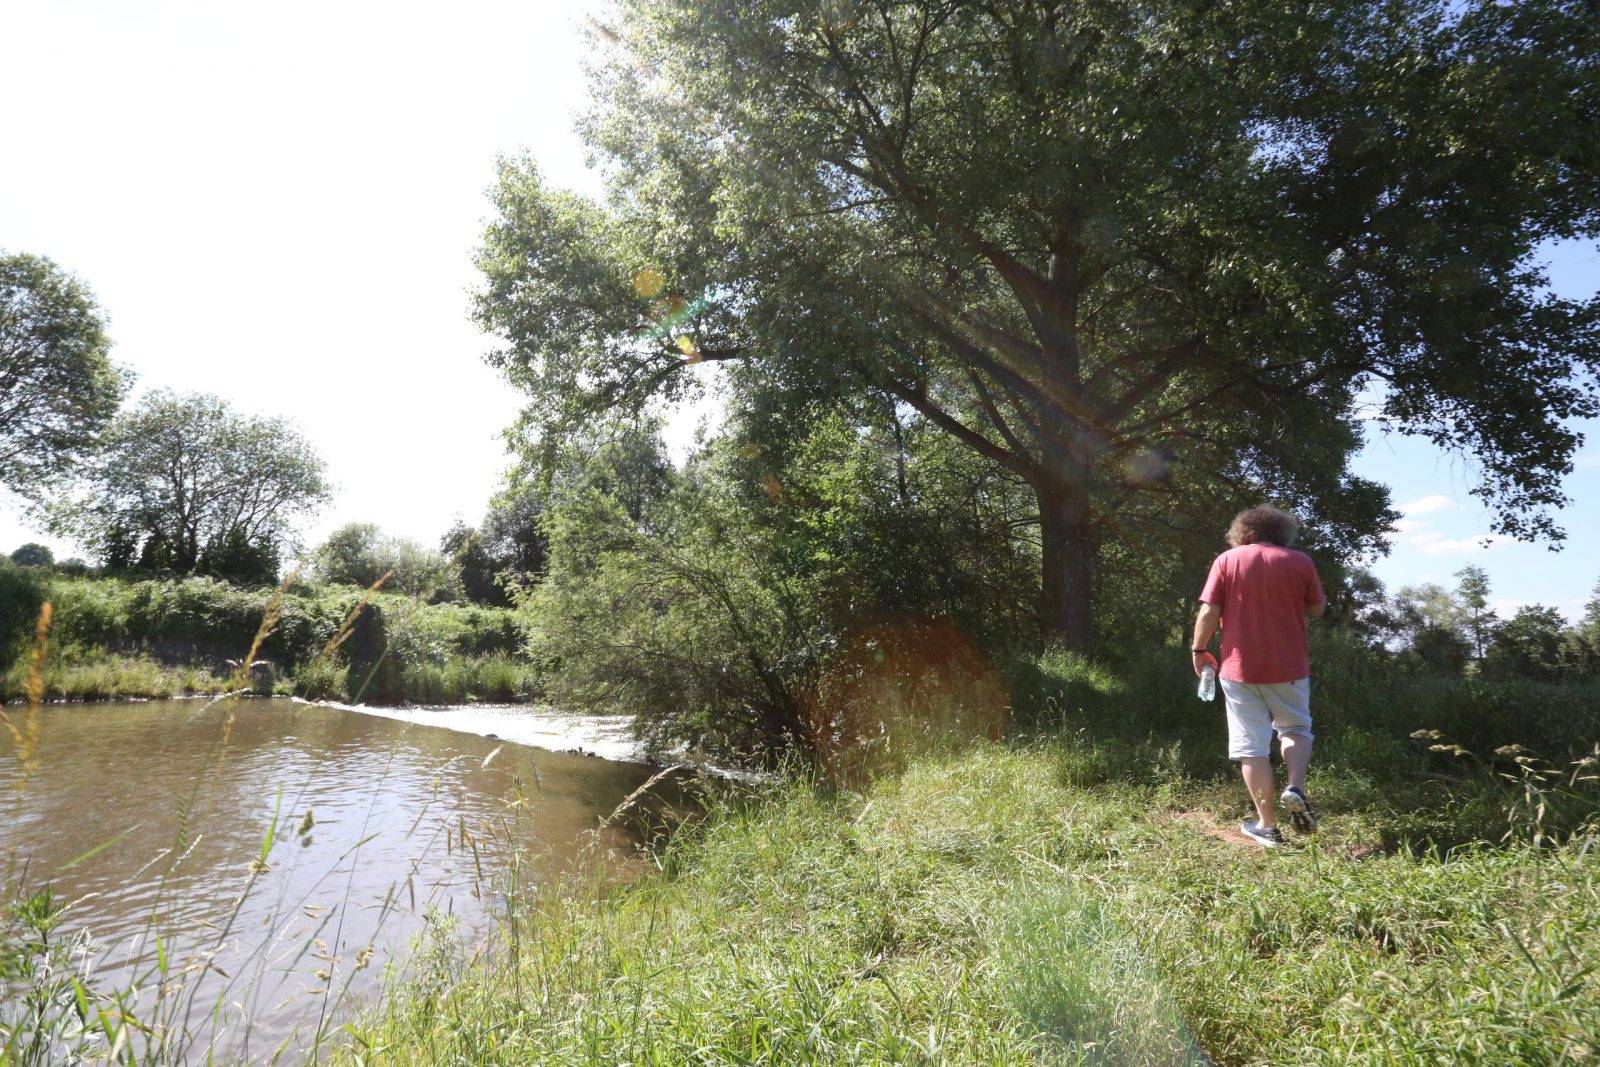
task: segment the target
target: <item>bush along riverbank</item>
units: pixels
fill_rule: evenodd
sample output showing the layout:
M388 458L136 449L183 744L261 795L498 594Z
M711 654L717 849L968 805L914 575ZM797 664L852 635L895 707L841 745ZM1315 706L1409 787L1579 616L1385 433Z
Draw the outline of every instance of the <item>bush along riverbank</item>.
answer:
M474 700L507 702L532 700L539 694L536 673L521 655L522 635L513 610L472 605L430 604L409 597L342 586L294 585L284 588L241 588L215 579L143 580L53 574L37 576L23 593L37 603L52 602L53 614L43 676L45 700L97 700L219 693L234 683L237 660L251 648L270 604L276 616L256 655L273 664L264 686L274 692L311 698L396 703L458 703ZM12 661L0 677L0 702L22 699L27 645L19 640ZM349 638L333 651L326 648L361 602L367 602ZM351 638L356 638L368 666L351 685Z
M1600 703L1570 687L1529 685L1493 695L1522 701L1492 706L1461 682L1421 703L1397 704L1379 679L1348 678L1326 686L1313 784L1325 828L1275 853L1243 843L1233 830L1245 801L1222 758L1222 715L1185 695L1181 650L1171 650L1175 671L1155 663L1124 679L1059 656L1027 665L1017 711L1037 723L1012 740L926 749L858 791L789 779L750 800L722 805L663 848L656 873L601 897L549 888L511 910L496 949L468 953L443 926L342 1053L349 1063L561 1062L986 1063L1581 1062L1600 1053L1600 849L1595 754L1574 739L1600 734ZM1522 734L1528 746L1472 753L1418 721L1437 711L1465 735ZM1543 709L1577 714L1561 723Z

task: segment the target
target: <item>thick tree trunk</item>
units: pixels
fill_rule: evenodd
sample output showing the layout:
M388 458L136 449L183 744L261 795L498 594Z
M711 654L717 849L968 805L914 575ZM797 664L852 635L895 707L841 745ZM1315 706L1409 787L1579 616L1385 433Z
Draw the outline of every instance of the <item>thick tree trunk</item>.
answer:
M1093 625L1091 596L1093 556L1088 501L1083 491L1068 488L1039 490L1043 563L1040 618L1044 641L1075 652L1089 653L1093 645Z

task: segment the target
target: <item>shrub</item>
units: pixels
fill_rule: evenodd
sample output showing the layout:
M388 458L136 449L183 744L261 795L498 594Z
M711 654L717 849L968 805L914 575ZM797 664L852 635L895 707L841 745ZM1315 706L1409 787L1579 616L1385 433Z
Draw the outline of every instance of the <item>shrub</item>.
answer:
M46 596L46 584L39 571L14 565L7 561L0 560L0 655L9 655L25 644L33 633Z
M113 578L72 578L56 575L44 587L57 606L53 641L116 653L149 657L169 665L239 658L249 649L274 590L269 588L246 589L206 577L136 581ZM407 667L439 667L458 659L490 661L519 651L523 637L515 611L471 605L429 605L398 595L379 593L371 601L386 621L386 699L416 699L402 677ZM309 679L298 679L300 670L314 665L321 651L365 592L354 587L299 584L282 595L277 624L258 655L275 661L284 673L297 676L297 688L307 695L349 698L354 689L342 681L335 685L325 665L317 665ZM36 606L29 612L21 596L4 596L4 607L28 615L25 627L30 633ZM493 686L496 693L529 691L531 684L520 672L513 686ZM44 582L5 564L23 582ZM441 690L430 681L421 690L431 693Z

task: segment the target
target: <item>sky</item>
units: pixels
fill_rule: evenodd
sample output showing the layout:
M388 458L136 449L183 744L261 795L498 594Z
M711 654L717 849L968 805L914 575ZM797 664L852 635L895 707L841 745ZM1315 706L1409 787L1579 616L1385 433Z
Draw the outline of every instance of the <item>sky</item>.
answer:
M373 521L392 533L434 543L456 518L477 521L509 461L500 434L517 414L520 397L481 361L490 344L467 319L473 252L490 209L486 196L496 156L529 153L552 183L588 192L599 186L572 125L585 100L582 22L591 2L459 0L447 5L350 0L252 5L171 0L0 0L0 99L7 102L0 152L0 248L45 254L85 279L108 314L115 358L137 373L137 394L155 387L215 393L245 412L289 417L322 454L335 487L334 500L303 533L310 545L345 521ZM1486 567L1501 610L1539 601L1577 615L1600 572L1600 459L1599 423L1567 482L1566 550L1489 540L1491 516L1471 496L1471 465L1415 440L1372 433L1355 469L1390 486L1405 515L1390 552L1373 566L1389 587L1432 581L1450 585L1468 562ZM1552 285L1564 294L1587 296L1600 288L1600 249L1576 242L1552 249ZM0 501L0 552L36 539L70 555L75 547L42 534L12 502ZM691 412L671 424L672 445L680 454L702 412Z

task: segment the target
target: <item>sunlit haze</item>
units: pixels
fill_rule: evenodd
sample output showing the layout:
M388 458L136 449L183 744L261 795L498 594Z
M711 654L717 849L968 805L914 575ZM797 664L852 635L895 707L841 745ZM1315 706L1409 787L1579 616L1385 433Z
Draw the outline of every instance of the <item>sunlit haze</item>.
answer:
M243 5L184 2L0 4L0 90L7 102L6 165L0 168L0 247L46 254L87 281L109 314L116 359L136 370L139 387L213 391L245 411L291 416L324 456L337 490L310 537L344 521L365 520L433 543L455 515L477 519L508 460L499 435L518 410L518 397L481 360L487 343L467 319L473 248L489 208L485 196L497 154L530 151L555 183L581 187L590 181L571 122L583 99L581 4L465 2L443 6L373 3ZM0 527L0 547L29 536L10 510Z
M136 372L139 391L162 387L216 393L246 412L288 415L316 445L335 484L334 501L304 533L309 544L343 521L364 520L432 544L456 517L476 521L509 460L499 434L514 418L520 398L481 361L488 343L467 319L467 294L496 155L528 152L556 185L594 189L572 121L584 103L582 3L464 1L447 5L357 2L251 5L133 0L0 1L0 97L6 101L5 161L0 167L0 248L47 255L88 282L109 315L115 358ZM1575 614L1600 574L1600 560L1581 546L1600 542L1600 442L1587 443L1569 483L1568 550L1483 541L1491 519L1470 495L1471 467L1414 440L1374 439L1358 461L1361 472L1390 484L1407 514L1392 553L1375 568L1390 587L1416 581L1445 581L1469 561L1488 568L1501 609L1537 600ZM1553 250L1552 284L1566 295L1587 295L1600 286L1600 257L1593 246L1571 244ZM42 535L7 501L0 504L0 552L26 540L45 540L69 555L75 547ZM690 419L672 425L680 450Z

